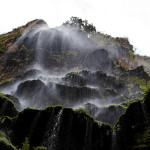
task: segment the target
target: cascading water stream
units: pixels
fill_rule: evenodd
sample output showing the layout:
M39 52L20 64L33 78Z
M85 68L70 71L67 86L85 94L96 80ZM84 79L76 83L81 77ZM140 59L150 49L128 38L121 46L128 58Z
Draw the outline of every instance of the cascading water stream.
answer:
M84 150L85 150L91 147L92 135L92 125L93 125L90 119L88 117L87 120L85 133L84 149L83 147Z
M148 123L149 117L146 111L147 111L146 108L145 103L143 102L141 102L141 104L143 112L146 122L148 128L150 128L149 121Z
M63 109L61 109L58 113L58 115L54 118L55 120L54 119L55 122L53 127L51 136L48 138L48 150L55 150L58 134L59 132L62 119L62 117Z
M118 150L117 145L117 134L115 129L112 133L112 137L110 138L112 138L111 143L111 150Z

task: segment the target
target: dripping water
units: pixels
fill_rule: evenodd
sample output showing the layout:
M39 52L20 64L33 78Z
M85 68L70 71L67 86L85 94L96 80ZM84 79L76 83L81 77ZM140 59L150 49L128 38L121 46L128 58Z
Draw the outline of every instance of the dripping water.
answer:
M112 133L111 147L111 150L118 150L117 145L117 135L116 130L113 130Z
M61 109L58 113L58 115L54 118L55 120L54 126L53 127L51 136L48 138L48 150L54 150L56 146L57 143L56 143L58 136L58 134L59 132L62 119L62 115L63 109Z
M92 133L92 127L93 129L92 125L93 125L91 120L89 118L85 119L87 120L86 123L87 121L86 126L85 135L84 146L84 150L85 150L91 147Z
M144 102L141 102L141 104L143 112L146 122L148 128L150 128L148 120L149 120L149 117L147 113L146 112L146 107Z

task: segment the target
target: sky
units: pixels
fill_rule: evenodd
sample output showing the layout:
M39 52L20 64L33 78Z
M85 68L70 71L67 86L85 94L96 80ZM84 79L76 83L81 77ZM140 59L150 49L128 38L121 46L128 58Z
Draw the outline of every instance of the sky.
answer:
M93 23L94 27L95 25L98 32L99 31L114 37L128 37L130 41L134 46L137 54L150 56L150 49L149 45L150 41L150 0L1 0L0 5L0 34L2 34L10 31L14 28L21 26L32 20L37 19L41 19L45 20L50 27L54 27L59 26L64 22L68 20L71 16L75 16L84 19L88 20L89 23Z

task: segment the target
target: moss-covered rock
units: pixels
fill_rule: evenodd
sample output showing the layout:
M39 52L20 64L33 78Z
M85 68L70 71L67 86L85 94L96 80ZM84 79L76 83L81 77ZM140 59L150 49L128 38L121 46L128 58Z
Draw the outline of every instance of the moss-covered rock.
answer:
M26 79L30 79L35 77L41 73L42 72L36 69L31 69L33 70L30 70L22 74L15 76L15 77L5 81L1 82L0 86L0 90L2 91L9 88L10 87L18 83L25 81Z
M85 86L85 82L86 83L84 78L77 73L73 72L69 73L68 73L62 80L67 83L72 85L81 86Z
M18 98L12 95L6 94L5 95L5 96L13 101L14 105L17 110L21 110L22 109L21 104Z
M80 87L68 85L66 84L58 83L57 82L56 87L60 96L61 97L67 99L65 98L73 100L71 101L73 102L74 100L76 103L78 99L78 101L80 100L88 98L100 98L101 96L99 92L99 90L86 87Z
M131 103L125 113L120 118L117 124L116 123L117 137L118 143L119 148L121 148L125 150L128 149L139 149L144 150L149 148L149 142L143 142L148 139L149 139L149 135L147 134L146 137L142 134L148 133L147 132L148 129L149 131L149 124L150 120L149 115L150 115L145 106L145 102L138 101L136 102ZM137 140L138 142L140 138L140 142L138 144Z
M14 105L13 101L6 97L5 95L1 94L0 95L0 117L4 116L8 116L12 117L16 116L18 112L14 106Z
M4 132L0 130L0 149L3 150L16 150L18 149L14 146L12 144L9 138L7 137L6 136Z
M150 87L148 87L145 91L144 96L143 100L144 98L144 102L146 109L150 115Z
M130 88L130 92L133 93L139 92L143 92L143 88L142 90L138 84L134 85L134 86Z
M88 104L85 105L85 109L89 111L90 115L96 119L97 120L102 121L100 122L105 122L111 125L112 126L116 123L120 116L120 115L124 113L125 109L125 108L119 105L114 105L99 107L93 104L88 103Z
M140 66L136 68L137 69L131 70L129 72L130 76L136 76L136 75L140 77L140 78L144 78L146 81L150 80L150 77L149 76L145 71L143 66Z
M111 131L111 127L108 125L98 122L94 121L89 115L83 112L79 111L73 111L72 109L68 108L63 108L60 106L57 106L53 107L49 107L44 110L40 110L28 108L19 113L17 117L14 118L12 122L12 126L10 128L12 131L9 135L11 139L13 144L18 146L21 147L21 145L25 140L26 136L29 140L29 142L31 147L35 147L39 145L47 147L48 149L53 148L59 150L67 150L65 149L72 150L82 149L91 150L95 150L100 149L109 150L110 148L110 144L108 144L110 141L110 136L109 132Z
M46 101L49 99L48 90L45 84L40 80L28 80L18 85L17 89L15 93L15 97L16 96L22 99L27 101L27 103L31 106L39 107L41 106L45 106Z
M92 86L94 86L100 89L107 88L111 89L112 88L123 94L124 90L125 91L127 91L127 87L123 84L125 83L121 81L123 80L117 80L115 77L107 75L107 74L101 71L91 72L86 70L82 70L84 71L79 72L80 75L84 77L85 80L87 85ZM128 92L124 93L126 94Z

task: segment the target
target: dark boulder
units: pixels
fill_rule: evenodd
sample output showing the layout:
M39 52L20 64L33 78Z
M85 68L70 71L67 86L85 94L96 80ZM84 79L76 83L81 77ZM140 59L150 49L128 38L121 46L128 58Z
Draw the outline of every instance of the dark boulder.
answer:
M147 150L150 148L149 137L150 137L149 130L150 120L149 115L150 115L145 106L145 102L138 101L130 104L130 105L126 111L120 118L117 124L116 123L117 137L118 148L120 149L127 150L127 149L131 150L136 149Z
M67 84L57 83L56 86L57 91L58 89L59 96L63 98L64 99L70 99L70 102L75 103L75 102L89 98L96 98L100 99L101 97L99 91L100 90L90 88L88 87L80 87L68 85Z
M22 74L18 75L10 80L7 81L0 84L0 90L4 90L12 86L12 88L14 84L15 85L17 83L25 81L26 79L30 79L35 77L41 73L42 72L36 69L31 69L33 70L30 70Z
M12 95L10 95L6 94L5 96L12 100L16 109L19 110L21 110L21 105L18 98Z
M107 71L111 68L113 63L112 62L112 61L109 57L109 56L108 52L104 49L97 49L99 50L95 50L87 55L87 57L85 61L85 66L91 70L102 70Z
M13 101L12 101L4 95L2 94L0 94L0 117L5 116L13 117L17 115L18 112L14 106L14 105Z
M85 105L84 106L84 107L87 111L88 109L89 114L97 120L102 121L100 122L105 122L112 126L116 123L120 116L125 110L125 108L119 105L114 105L99 107L93 104L89 103Z
M73 72L70 72L72 73L68 73L63 79L62 77L63 82L67 82L65 83L73 85L78 86L85 86L86 81L85 80L84 78L77 73Z
M18 85L17 89L14 95L18 97L20 98L18 99L22 99L27 101L29 105L34 106L40 107L41 105L45 105L44 104L47 99L47 94L48 92L45 84L40 80L28 80Z
M129 75L132 76L136 76L140 78L147 80L146 81L150 80L150 78L148 74L149 73L146 73L143 66L141 66L137 67L137 68L133 70L129 70Z

